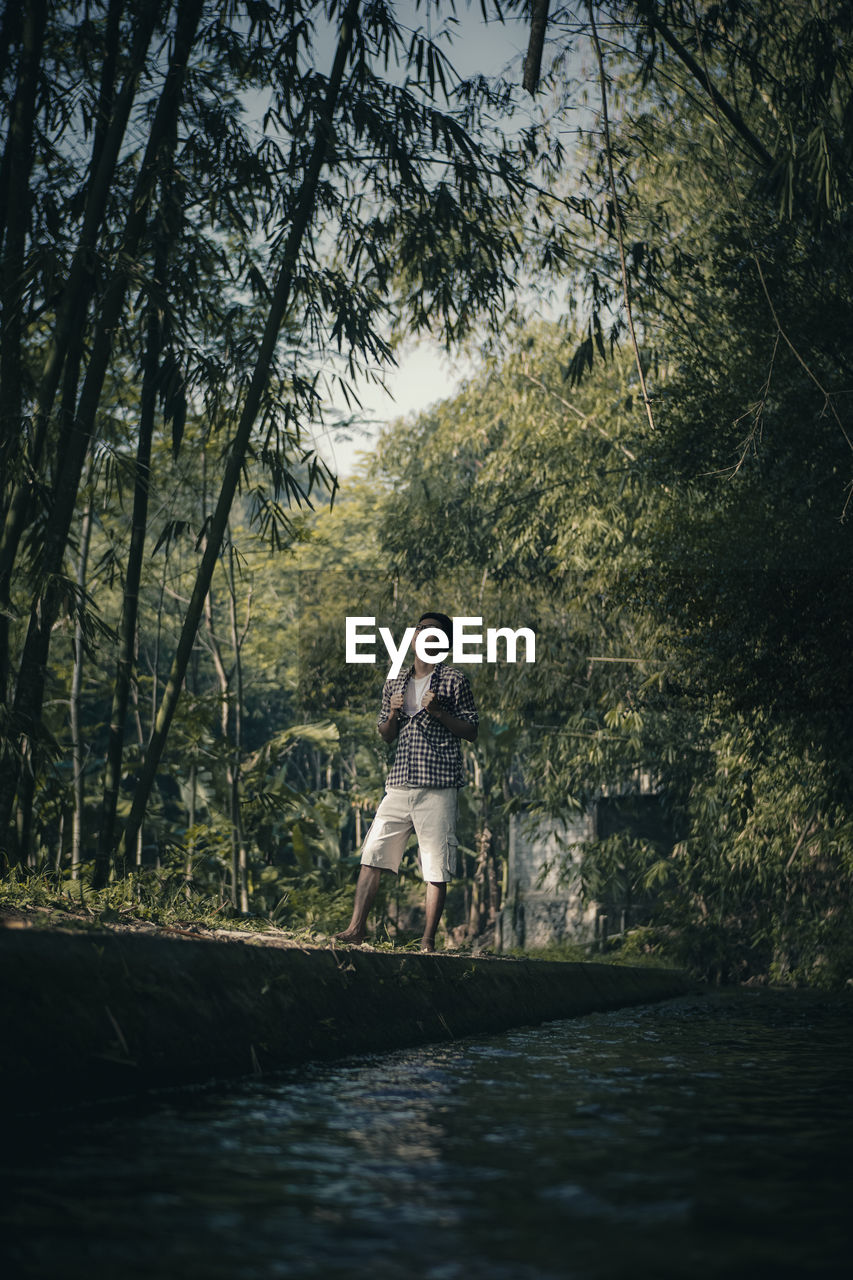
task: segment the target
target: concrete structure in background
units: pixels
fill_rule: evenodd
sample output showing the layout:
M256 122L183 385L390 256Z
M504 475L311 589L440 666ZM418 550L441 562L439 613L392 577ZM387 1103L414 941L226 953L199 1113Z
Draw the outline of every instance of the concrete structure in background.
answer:
M509 823L507 894L496 923L495 943L498 950L542 948L562 943L585 945L601 942L649 920L650 898L616 892L604 901L583 901L580 886L580 866L583 843L619 834L652 842L664 850L671 848L674 840L659 796L645 778L639 792L602 795L582 815L562 820L514 814Z
M564 941L587 943L595 938L597 906L582 902L578 877L579 856L578 845L594 837L594 815L589 812L567 821L534 819L527 815L512 815L509 828L507 895L496 924L496 946L502 951L518 948L540 948Z

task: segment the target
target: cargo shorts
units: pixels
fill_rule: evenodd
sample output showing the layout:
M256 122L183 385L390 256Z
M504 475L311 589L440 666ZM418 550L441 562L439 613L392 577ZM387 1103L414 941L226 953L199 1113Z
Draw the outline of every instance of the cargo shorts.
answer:
M433 883L450 881L457 874L457 851L456 824L458 797L457 788L431 788L409 786L389 788L381 802L363 843L361 863L366 866L377 867L397 874L409 836L414 832L418 840L418 862L423 880Z

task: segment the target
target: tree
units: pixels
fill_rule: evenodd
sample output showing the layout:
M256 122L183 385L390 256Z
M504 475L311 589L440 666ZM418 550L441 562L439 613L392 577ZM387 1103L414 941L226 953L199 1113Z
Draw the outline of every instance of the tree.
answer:
M838 592L847 592L849 552L827 500L845 459L844 444L804 394L796 361L775 372L781 394L768 400L761 449L731 477L719 467L743 436L733 424L725 441L720 428L757 374L754 314L744 282L716 275L704 338L710 369L702 378L687 359L660 382L658 438L646 439L630 397L631 361L597 368L572 392L563 377L573 337L558 326L518 335L508 356L489 365L459 396L421 417L413 433L389 435L379 453L378 472L393 493L382 529L386 555L428 595L450 602L451 612L480 612L538 632L535 668L506 667L477 688L485 715L516 729L516 804L565 816L605 793L636 793L652 784L666 803L673 842L608 836L587 843L581 873L588 894L653 899L656 928L673 956L716 978L761 974L837 983L849 972L850 844L849 695L841 665L849 640ZM805 466L798 446L804 412L813 413L810 457ZM802 305L806 285L794 275L789 286ZM827 574L805 571L819 555ZM739 262L730 231L725 243Z
M850 40L845 14L835 6L775 8L771 22L764 5L697 7L638 5L636 22L611 11L623 44L608 53L608 70L618 73L618 125L604 145L591 133L586 185L562 200L565 218L549 227L544 250L588 283L589 326L566 366L569 386L609 353L604 324L623 294L617 241L626 244L631 296L641 318L641 359L652 375L654 426L634 433L635 474L648 495L647 515L633 540L637 556L607 597L655 639L656 679L608 712L611 728L634 723L639 753L659 766L683 835L674 860L636 866L662 892L661 918L682 937L685 955L717 976L748 971L800 976L850 972L843 940L849 921L850 693L842 654L849 648L850 554L846 501L851 437L843 392L851 376L848 353L837 337L850 328L851 269L843 230L849 217ZM536 542L537 523L519 522L531 548L530 571L558 541L565 518L555 511ZM550 756L560 783L570 791L566 752ZM584 228L596 254L592 272L580 268Z
M207 416L207 432L220 438L225 463L219 499L205 532L206 547L130 818L126 844L132 848L152 789L235 495L248 468L255 474L257 509L279 538L288 520L281 502L302 501L324 472L301 445L301 431L321 405L321 377L344 388L361 363L391 359L385 328L394 317L457 338L483 313L497 314L515 249L512 209L522 185L506 146L477 135L479 110L491 98L485 84L457 87L438 38L405 29L389 4L340 6L304 0L226 15L199 0L167 5L104 5L86 34L100 57L86 62L78 97L60 126L71 137L92 112L96 134L85 180L69 158L59 184L70 230L56 257L62 289L35 275L26 285L29 314L53 325L53 338L27 330L27 358L46 349L46 366L32 397L32 437L9 477L0 574L12 611L30 614L14 686L0 818L28 802L18 783L20 754L39 738L52 627L63 608L88 608L69 587L64 568L85 456L110 387L139 350L131 281L147 314L134 544L128 579L98 877L108 868L133 637L133 606L146 520L144 488L155 394L161 398L178 449L188 402ZM328 79L316 70L313 18L339 26L338 52ZM266 94L265 136L258 147L242 114L246 93ZM57 139L45 128L33 153L39 183L55 163ZM46 48L55 49L78 32L65 16L46 26ZM37 199L27 229L35 247L46 215ZM134 148L141 122L154 110L144 149ZM150 42L156 29L170 40L168 56ZM52 468L47 441L56 445L58 465ZM247 378L247 354L259 353Z
M87 448L92 437L115 332L122 313L131 265L139 250L145 228L151 193L159 164L168 162L170 136L176 142L175 118L180 106L186 68L201 14L202 0L184 0L177 13L174 45L137 180L134 185L114 269L108 282L97 322L93 349L73 419L66 411L61 422L58 443L58 466L44 527L40 569L46 583L33 600L16 683L13 716L19 727L20 740L32 739L40 718L44 687L44 676L51 631L61 605L63 564ZM15 789L16 771L9 769L0 788L0 826L8 825ZM8 575L15 556L17 536L13 534L2 571ZM81 319L76 296L67 305L71 318L65 332ZM77 384L77 371L70 367L65 370L72 398ZM50 411L51 395L39 405L42 415ZM56 385L52 369L45 378L50 386ZM54 352L53 368L63 357ZM68 332L66 352L74 336ZM10 513L18 511L13 497ZM20 529L20 521L15 523L16 535Z

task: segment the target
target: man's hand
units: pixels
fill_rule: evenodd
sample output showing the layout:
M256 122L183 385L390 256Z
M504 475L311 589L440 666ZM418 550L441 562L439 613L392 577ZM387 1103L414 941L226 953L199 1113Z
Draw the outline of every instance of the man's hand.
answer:
M432 690L427 690L422 698L421 707L426 710L434 718L442 720L442 710L435 692Z
M472 742L476 740L478 731L476 726L454 715L441 705L434 691L428 690L422 699L421 705L431 716L439 721L456 736Z
M391 744L396 738L400 730L398 714L403 705L404 698L402 692L397 691L391 695L389 704L390 710L387 718L378 728L378 732L385 742Z

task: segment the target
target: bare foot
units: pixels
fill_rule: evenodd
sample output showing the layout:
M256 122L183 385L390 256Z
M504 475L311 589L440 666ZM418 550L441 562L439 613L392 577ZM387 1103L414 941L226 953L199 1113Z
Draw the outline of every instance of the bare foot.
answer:
M334 935L334 939L352 945L359 945L364 941L365 933L351 927L346 930Z
M423 938L421 942L421 951L432 953L435 951L435 944L433 939Z

